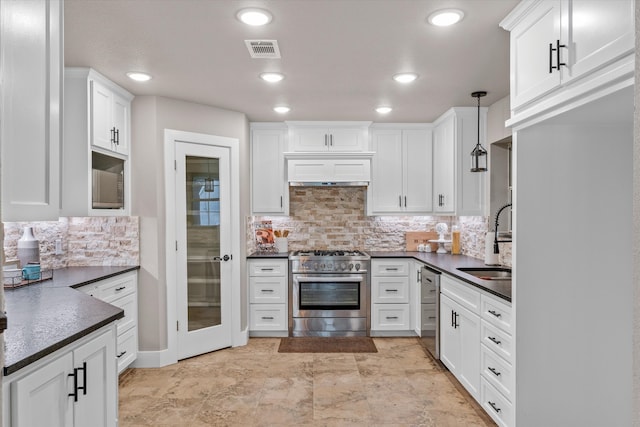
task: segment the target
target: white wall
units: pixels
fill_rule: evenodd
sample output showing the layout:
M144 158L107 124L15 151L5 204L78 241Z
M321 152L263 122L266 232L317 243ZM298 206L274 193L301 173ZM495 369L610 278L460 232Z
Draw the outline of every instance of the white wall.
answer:
M634 182L633 195L633 212L634 216L633 239L634 244L633 249L633 263L634 267L633 282L635 284L634 303L634 322L633 326L634 337L633 358L634 362L633 373L633 379L634 391L633 395L634 409L634 417L633 421L635 426L640 426L640 116L637 110L634 115L634 148L633 153L634 165L633 184ZM640 2L636 1L635 8L636 47L640 46ZM636 48L635 55L635 79L637 83L640 76L640 50ZM640 105L640 85L635 84L635 105Z
M209 106L156 96L137 96L132 103L132 215L140 216L140 251L141 267L139 275L139 350L144 351L159 351L167 348L167 334L166 321L167 309L166 280L164 268L165 262L165 213L163 157L164 129L172 129L235 138L239 140L241 188L241 213L240 224L244 225L249 211L249 137L248 122L245 114ZM246 256L245 245L241 244L243 253L237 255L241 262L241 276L242 301L246 301L246 269L244 265ZM244 303L241 309L243 322L242 329L246 326L246 307ZM237 238L245 242L245 230L242 226L242 233Z

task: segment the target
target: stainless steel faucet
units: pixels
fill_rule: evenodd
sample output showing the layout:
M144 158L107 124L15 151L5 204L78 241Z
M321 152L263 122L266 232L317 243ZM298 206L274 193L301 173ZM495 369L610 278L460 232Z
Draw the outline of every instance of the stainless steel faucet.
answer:
M509 203L503 206L497 211L495 221L495 226L493 254L499 254L499 247L498 243L510 242L512 241L511 239L507 240L498 240L498 225L499 217L501 213L505 208L513 206L511 205L513 204Z

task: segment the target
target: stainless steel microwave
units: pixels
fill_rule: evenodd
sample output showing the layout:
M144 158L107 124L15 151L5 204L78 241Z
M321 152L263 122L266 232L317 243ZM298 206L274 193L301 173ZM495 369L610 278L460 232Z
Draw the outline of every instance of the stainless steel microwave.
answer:
M124 209L124 177L122 172L119 173L97 169L93 169L92 180L92 209Z

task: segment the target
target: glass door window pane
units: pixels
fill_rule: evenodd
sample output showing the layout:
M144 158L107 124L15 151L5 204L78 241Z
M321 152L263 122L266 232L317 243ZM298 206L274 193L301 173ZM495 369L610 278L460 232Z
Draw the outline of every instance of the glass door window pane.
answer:
M193 156L186 156L186 205L187 231L188 331L221 325L220 262L213 259L220 256L220 194L219 159Z

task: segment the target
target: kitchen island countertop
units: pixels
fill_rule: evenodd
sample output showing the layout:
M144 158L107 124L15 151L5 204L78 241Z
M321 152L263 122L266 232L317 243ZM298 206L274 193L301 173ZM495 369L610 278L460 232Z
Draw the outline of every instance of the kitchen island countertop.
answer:
M122 266L120 267L70 267L54 270L52 279L12 289L5 289L5 302L8 321L7 328L4 332L5 350L4 376L9 375L53 352L124 316L123 310L92 297L73 288L99 281L110 277L139 269L139 266Z

